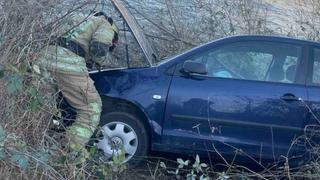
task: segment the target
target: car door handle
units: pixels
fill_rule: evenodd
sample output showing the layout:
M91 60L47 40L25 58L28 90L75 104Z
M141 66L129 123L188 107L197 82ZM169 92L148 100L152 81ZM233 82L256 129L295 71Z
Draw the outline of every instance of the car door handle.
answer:
M298 97L293 94L289 93L285 94L281 97L279 98L285 101L291 102L292 101L301 101L301 98Z

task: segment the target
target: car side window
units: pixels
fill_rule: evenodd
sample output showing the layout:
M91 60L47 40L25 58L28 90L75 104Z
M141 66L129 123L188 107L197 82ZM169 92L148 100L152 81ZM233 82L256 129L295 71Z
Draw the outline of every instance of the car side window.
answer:
M265 77L270 66L272 62L273 58L272 54L259 52L247 51L230 51L226 49L223 49L210 53L207 63L208 71L208 76L213 77L233 78L237 79L258 80L263 80Z
M314 49L314 54L313 52L314 56L313 71L313 75L312 82L315 84L320 84L320 49Z
M207 76L210 77L226 78L250 80L276 82L293 83L295 79L297 65L301 55L301 47L287 44L267 42L257 42L252 41L248 42L243 42L235 43L217 48L203 54L195 56L191 60L199 62L199 59L207 59L203 62L206 64L208 72Z

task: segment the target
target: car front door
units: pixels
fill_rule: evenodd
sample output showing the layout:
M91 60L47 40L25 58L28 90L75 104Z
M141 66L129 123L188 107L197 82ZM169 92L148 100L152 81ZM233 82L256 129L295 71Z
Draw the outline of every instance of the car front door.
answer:
M182 63L177 65L168 96L163 135L164 133L163 143L167 143L176 147L207 151L219 151L226 154L233 154L237 148L252 156L276 159L280 154L284 156L294 138L301 134L307 118L308 110L300 100L307 99L306 87L303 83L299 84L295 74L301 70L303 59L303 47L299 45L292 45L278 42L258 41L243 41L212 48L207 51L193 55L185 59L206 64L208 71L207 76L183 73Z

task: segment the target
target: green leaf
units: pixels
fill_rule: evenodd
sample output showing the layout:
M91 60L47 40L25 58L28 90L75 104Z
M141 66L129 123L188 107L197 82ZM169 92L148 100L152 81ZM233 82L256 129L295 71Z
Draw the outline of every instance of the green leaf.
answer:
M218 179L222 180L226 180L230 179L230 176L229 176L224 172L220 173L219 172L219 176Z
M95 174L95 176L96 176L98 180L103 180L107 179L105 175L104 176L103 171L98 169Z
M180 158L178 158L177 161L179 164L183 164L184 166L184 161Z
M2 143L5 139L6 134L4 129L0 124L0 147L1 145L1 141Z
M160 163L160 167L164 168L162 169L167 169L167 168L164 162L161 161Z
M190 162L190 160L186 160L184 163L185 166L188 166Z
M28 89L28 93L29 91L30 96L35 97L37 97L38 93L37 89L33 87L30 86Z
M27 156L20 154L17 154L13 155L10 159L11 163L15 164L20 168L23 170L26 170L29 165L29 158Z
M4 142L6 137L6 134L4 129L0 124L0 160L3 160L5 157L4 148L3 150L4 146Z
M7 90L9 94L14 94L19 92L22 91L23 87L23 83L24 79L23 76L16 74L15 74L10 77L9 76L9 81L7 85Z
M179 169L176 169L175 174L178 175L179 173Z
M47 164L49 161L49 156L50 158L49 154L46 150L42 149L40 150L39 150L36 157L37 157L37 159L43 163Z
M201 175L200 180L208 180L208 179L205 175Z
M40 94L40 92L35 88L31 86L29 86L27 91L31 97L30 103L30 107L31 111L35 112L35 110L36 112L43 103L44 101L44 95Z
M26 142L25 142L20 139L16 139L14 142L14 146L19 150L25 150L27 146Z
M89 152L90 156L92 156L92 157L96 155L98 150L96 146L92 147L90 147Z
M5 158L4 147L4 143L6 136L5 131L1 125L0 126L0 160L3 160Z
M3 78L4 76L5 67L2 65L0 65L0 78Z
M121 151L113 156L113 162L117 165L119 165L123 163L125 159L125 151L121 150Z
M4 148L3 150L0 146L0 162L2 159L3 161L5 157Z
M16 73L20 73L20 70L16 67L11 64L7 64L7 68L15 72Z
M201 163L200 166L204 168L207 168L209 166L207 164L203 163Z
M39 99L32 99L30 102L30 107L32 112L33 112L37 111L40 105L41 105L39 101L37 100Z
M177 162L180 163L178 164L183 166L181 167L188 166L190 161L188 160L184 161L183 159L179 158L178 157Z
M196 163L199 164L200 163L200 159L199 155L196 155Z

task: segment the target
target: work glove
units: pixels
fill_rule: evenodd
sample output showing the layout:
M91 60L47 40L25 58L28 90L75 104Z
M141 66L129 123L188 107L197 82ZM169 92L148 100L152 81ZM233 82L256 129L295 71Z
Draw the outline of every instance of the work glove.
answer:
M96 57L92 58L92 60L95 64L95 65L99 67L99 68L110 67L110 64L112 67L113 62L113 58L111 54L109 53L104 56L100 57Z

